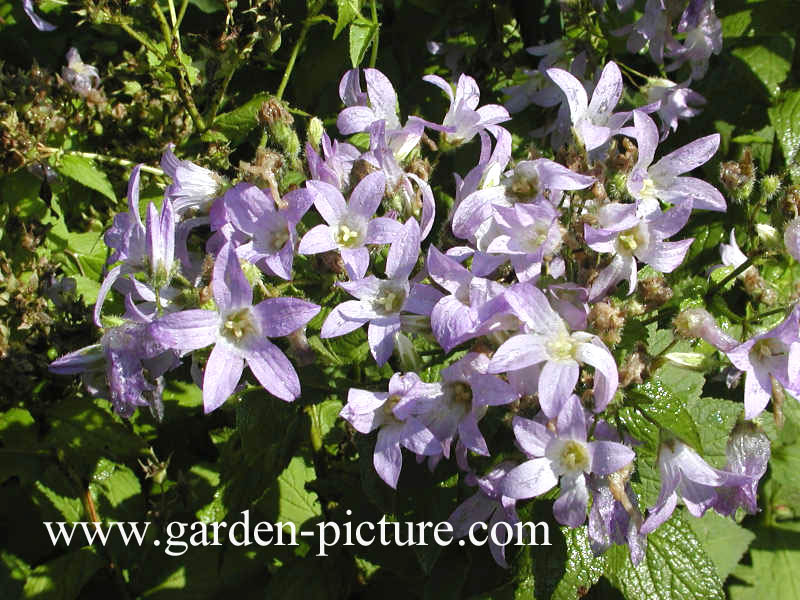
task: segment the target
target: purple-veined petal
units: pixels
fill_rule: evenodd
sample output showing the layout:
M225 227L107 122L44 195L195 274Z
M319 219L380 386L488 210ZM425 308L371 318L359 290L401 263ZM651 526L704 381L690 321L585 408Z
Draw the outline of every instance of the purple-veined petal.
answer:
M397 115L397 98L396 93L389 79L379 70L372 68L365 68L364 75L367 86L367 91L370 103L378 118L385 120L387 129L394 129L399 128L400 124Z
M616 362L610 352L598 339L590 343L581 343L576 347L575 358L581 362L591 365L595 368L594 384L595 412L603 410L617 391L619 378Z
M567 398L557 419L557 429L559 438L566 438L579 441L586 441L586 419L584 410L579 398L573 394Z
M609 61L603 69L593 92L591 100L588 106L588 112L593 116L603 116L610 113L617 104L622 94L623 88L622 76L618 66L613 61Z
M414 218L408 220L398 238L392 244L387 255L386 268L386 275L392 279L404 280L408 278L412 270L416 263L420 253L420 231L418 223Z
M314 206L329 226L338 224L347 211L347 206L341 192L336 188L330 184L319 181L310 180L306 183L306 187L314 198Z
M400 322L397 316L394 321L383 323L370 322L368 326L368 340L371 352L378 366L385 364L391 356L394 346L394 336L400 329Z
M646 252L637 253L637 257L657 270L663 273L670 273L682 264L686 254L695 238L688 238L688 239L675 242L658 242L652 243Z
M591 463L590 472L604 476L615 472L628 464L635 458L635 454L632 449L620 443L608 441L596 441L587 443Z
M448 352L454 347L466 339L467 335L473 331L477 325L474 313L453 296L444 296L434 307L431 314L431 324L434 335L438 343Z
M678 175L688 172L706 163L718 150L720 143L720 134L713 134L691 142L660 159L649 171L654 179L661 176Z
M453 95L453 91L451 85L441 77L437 75L430 74L422 77L423 80L436 86L443 90L447 95L452 104L454 99Z
M371 108L364 106L351 106L342 110L338 116L337 121L337 127L342 135L347 135L367 131L370 125L376 120L376 116L374 112Z
M360 181L353 190L350 196L348 207L351 212L357 214L366 218L370 218L376 211L384 194L386 183L386 179L382 171L376 171L369 174Z
M393 427L384 427L379 431L373 457L373 464L377 473L381 478L385 482L391 487L396 489L397 484L402 466L402 452L400 446L400 434L403 429L399 426Z
M215 260L212 281L212 290L214 299L220 311L224 313L252 305L252 289L242 269L235 251L227 242L221 249Z
M558 482L558 478L553 471L551 461L547 458L535 458L523 463L509 472L502 484L502 495L517 499L526 499L541 495L556 486Z
M553 437L553 434L542 424L533 420L515 416L512 423L514 433L519 446L529 457L544 457L547 445Z
M244 355L250 369L257 379L266 390L275 396L285 401L290 402L300 395L301 389L297 374L291 363L282 351L270 341L263 339L251 340L246 349Z
M394 242L402 230L403 226L399 221L388 217L379 217L370 220L367 224L367 230L364 243L371 244L390 244Z
M577 362L573 360L565 361L548 360L542 367L539 379L538 390L540 404L543 412L551 419L558 417L567 401L571 396L578 380L580 368Z
M583 472L564 474L560 479L561 490L558 499L554 502L553 509L554 516L559 523L573 528L581 526L585 522L589 496L585 476Z
M441 292L430 285L417 283L412 286L409 294L403 307L403 311L410 312L416 314L430 316L435 305L444 296Z
M336 249L337 245L333 238L331 227L321 224L314 227L303 236L298 247L298 253L303 254L316 254Z
M263 335L269 337L283 337L303 327L315 316L319 313L320 309L318 305L296 298L281 297L277 298L269 298L252 307L252 313L258 322Z
M244 358L228 343L220 340L214 347L207 362L203 379L203 396L204 412L208 414L223 404L234 391L241 377L244 367ZM196 311L183 311L187 313Z
M365 247L359 248L341 248L340 252L345 268L350 279L362 279L364 276L369 265L369 252Z
M472 415L468 415L458 424L459 439L467 448L478 454L485 456L489 456L489 452L487 444L478 427L476 418Z
M149 330L153 339L163 346L185 352L203 348L215 343L219 336L219 331L222 324L219 314L213 311L198 309L192 309L165 315L152 323Z
M558 163L548 159L538 159L533 161L540 176L542 185L548 189L561 190L573 190L584 189L595 182L596 178L590 176L579 174Z
M360 305L361 303L357 301L348 301L337 306L330 312L322 326L320 336L322 338L327 338L340 336L351 332L360 327L370 319L352 319L344 317L341 310L344 305L351 303L354 305Z
M587 94L583 85L577 78L567 71L556 68L550 68L545 72L563 92L567 100L570 111L572 122L575 123L586 114L589 103Z
M636 168L647 169L653 161L659 141L659 136L657 127L652 118L638 110L633 111L635 133L638 149L638 159L636 164Z
M727 206L724 198L717 188L702 180L692 177L677 177L671 181L669 187L663 190L657 190L658 197L664 201L677 204L687 200L691 200L693 208L721 212L726 211Z
M548 357L545 347L546 339L542 336L531 334L518 334L505 342L500 346L493 356L488 369L489 373L502 373L523 368L546 361Z
M93 313L94 324L99 327L102 327L101 316L102 307L109 292L116 281L122 274L124 265L120 264L111 269L106 275L99 289Z

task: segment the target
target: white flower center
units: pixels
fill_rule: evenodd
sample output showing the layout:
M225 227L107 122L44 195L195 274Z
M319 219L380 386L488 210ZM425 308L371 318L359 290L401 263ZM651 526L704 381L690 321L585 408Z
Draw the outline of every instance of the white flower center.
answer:
M565 333L551 340L546 343L546 348L551 360L563 362L574 360L574 354L577 347L577 343L572 337Z
M589 465L589 454L584 443L574 440L569 440L564 443L559 453L558 460L563 471L567 472L586 471Z
M647 246L649 241L646 229L640 224L619 234L617 246L619 251L624 254L631 255L635 253L637 249L641 249Z
M353 222L341 222L336 228L333 238L336 243L347 248L353 248L361 245L365 235L364 228Z
M221 332L223 336L235 343L241 342L245 338L258 333L258 327L253 319L249 306L227 315L224 319Z

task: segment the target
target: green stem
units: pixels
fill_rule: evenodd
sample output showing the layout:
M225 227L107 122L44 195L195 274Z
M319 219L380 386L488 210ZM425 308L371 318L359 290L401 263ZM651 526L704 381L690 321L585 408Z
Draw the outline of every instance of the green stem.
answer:
M88 159L113 164L127 168L136 166L138 164L133 161L108 155L89 152L68 150L67 152L60 149L46 146L39 149L45 154L49 155L58 153L77 156ZM145 165L141 165L140 169L142 171L161 176L165 175L164 171L158 168Z
M371 11L372 21L375 27L375 31L372 42L370 62L370 67L375 69L378 52L380 24L378 23L376 0L372 0L371 5Z
M753 265L753 258L749 258L738 267L722 280L711 288L707 294L707 298L713 295L719 290L723 288L730 281L742 273L748 268Z
M294 46L278 89L276 93L276 98L280 100L282 97L292 73L300 48L304 42L307 34L312 24L310 16L304 23L300 33L299 37Z
M164 54L149 40L129 26L127 23L121 22L116 23L131 37L137 41L149 51L162 60L164 58Z
M189 0L182 0L180 8L178 12L177 19L175 26L175 30L177 31L181 24L188 6Z

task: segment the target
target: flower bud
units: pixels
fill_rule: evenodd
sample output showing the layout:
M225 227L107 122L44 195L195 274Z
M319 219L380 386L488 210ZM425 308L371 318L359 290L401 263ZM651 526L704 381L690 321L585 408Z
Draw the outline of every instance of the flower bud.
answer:
M685 338L701 338L721 351L727 352L740 343L722 331L711 314L703 308L693 308L684 311L677 316L673 324L677 334Z
M781 249L781 240L777 229L769 225L760 223L755 225L756 232L758 237L764 245L771 249Z
M308 141L315 151L319 152L324 129L323 122L317 117L312 117L308 124L306 136Z

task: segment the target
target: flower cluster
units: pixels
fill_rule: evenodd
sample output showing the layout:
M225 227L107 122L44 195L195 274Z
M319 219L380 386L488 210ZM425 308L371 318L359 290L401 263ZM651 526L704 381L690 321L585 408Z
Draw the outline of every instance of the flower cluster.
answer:
M374 362L393 371L384 390L350 388L341 416L360 434L377 433L373 459L376 472L392 488L400 482L404 447L432 468L450 457L478 491L450 516L461 533L475 520L518 522L515 503L559 489L552 511L557 522L573 528L586 523L592 549L599 554L613 543L628 543L634 563L642 560L647 536L669 517L680 499L696 517L712 507L722 514L757 510L755 490L771 451L764 433L743 425L731 436L725 468L710 466L689 441L663 431L656 466L661 476L661 493L653 506L643 508L632 484L637 467L636 442L614 417L622 403L620 365L609 336L601 336L603 312L638 288L640 268L669 274L681 266L694 239L681 234L694 211L726 211L726 202L716 187L686 174L708 162L719 147L719 135L705 136L666 154L651 114L659 104L616 111L624 90L620 69L613 61L604 65L590 94L576 74L583 70L577 57L569 71L556 66L563 46L551 45L543 59L552 88L537 90L536 101L563 108L550 132L553 145L569 144L572 161L512 160L508 110L496 104L481 105L478 84L465 74L454 85L435 75L423 78L446 93L451 105L438 123L411 115L403 125L393 84L378 69L349 70L338 88L344 106L336 122L341 135L367 134L367 146L325 135L305 147L309 179L281 195L277 188L235 183L165 150L161 166L170 180L159 208L149 203L142 220L139 203L140 168L133 169L128 189L129 210L116 217L104 240L112 251L95 310L95 321L104 331L99 343L56 360L51 369L64 374L82 373L92 393L107 394L124 417L143 405L160 414L163 376L190 356L206 412L217 410L238 390L246 364L259 386L288 403L304 392L294 365L274 340L302 331L317 314L321 339L345 336L363 327ZM773 329L739 342L720 330L712 315L698 309L682 314L676 328L686 336L704 338L745 374L744 418L752 419L764 409L777 385L792 395L800 394L800 308ZM678 30L687 36L681 45L668 33L675 3L653 1L630 33L633 46L648 44L652 57L690 63L698 75L716 45L712 3L691 1L682 13ZM479 138L481 151L476 165L456 181L453 205L445 215L435 200L420 144L428 131L447 152ZM335 283L324 295L344 300L324 307L280 292L306 293L295 277L298 262L332 270ZM516 447L480 476L496 449L486 443L487 415L506 412ZM433 377L419 369L418 342L435 346L443 368ZM638 157L624 165L614 161L621 138L636 142ZM119 292L121 317L103 314L111 290ZM786 243L797 257L797 224L787 228ZM613 199L604 190L613 178L625 184ZM497 563L507 564L500 546L491 548ZM433 230L439 222L450 231Z

